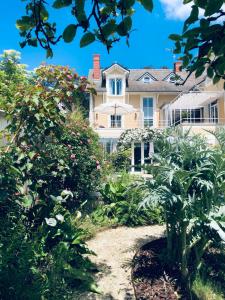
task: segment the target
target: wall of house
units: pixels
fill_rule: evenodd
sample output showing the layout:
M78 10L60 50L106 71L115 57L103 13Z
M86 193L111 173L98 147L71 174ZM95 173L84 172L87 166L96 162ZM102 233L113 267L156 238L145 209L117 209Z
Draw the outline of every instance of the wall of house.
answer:
M137 128L142 126L142 115L141 100L142 94L130 94L126 93L126 103L131 105L136 109L135 113L128 114L123 116L122 119L123 119L122 124L125 126L122 128L126 129L133 128ZM160 108L165 104L169 103L178 95L164 94L154 94L154 99L158 99L156 103L156 111L155 115L156 121L156 126L161 126L165 120L165 116L163 116L163 112ZM102 127L108 128L109 124L109 116L105 115L104 114L94 113L94 120L95 128ZM112 100L107 97L109 96L107 96L98 95L94 97L94 104L93 102L94 107L95 107L103 103L103 100L106 96L108 101ZM116 97L116 100L119 101L118 97ZM114 99L115 101L115 96Z
M163 105L168 104L178 96L178 93L177 95L165 94L159 94L158 98L157 109L157 117L158 121L157 126L162 127L166 124L165 121L165 116L162 109L160 109Z

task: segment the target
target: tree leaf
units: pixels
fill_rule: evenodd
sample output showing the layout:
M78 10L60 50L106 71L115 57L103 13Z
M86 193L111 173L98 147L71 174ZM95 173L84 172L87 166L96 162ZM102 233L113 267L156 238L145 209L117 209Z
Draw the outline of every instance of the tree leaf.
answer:
M89 33L84 34L80 41L80 46L81 48L86 46L90 44L95 41L95 35L93 33L87 32Z
M120 23L117 27L117 33L121 36L126 36L130 30L132 26L132 20L130 16L129 16L125 18L124 19L121 23L120 21Z
M169 37L171 40L178 41L180 40L180 35L176 34L173 34L169 35Z
M140 0L140 1L144 8L150 12L153 10L153 1L151 0Z
M31 27L32 29L32 22L31 18L27 16L23 16L22 18L16 21L16 25L17 29L19 29L21 31L25 31L30 29Z
M209 16L217 12L218 12L218 11L222 6L224 2L223 0L208 0L205 12L205 16Z
M68 25L65 29L63 33L63 38L66 43L70 43L74 38L76 34L77 26L73 24L69 24L71 25Z
M53 7L57 9L58 9L68 6L72 4L72 0L55 0L53 4Z

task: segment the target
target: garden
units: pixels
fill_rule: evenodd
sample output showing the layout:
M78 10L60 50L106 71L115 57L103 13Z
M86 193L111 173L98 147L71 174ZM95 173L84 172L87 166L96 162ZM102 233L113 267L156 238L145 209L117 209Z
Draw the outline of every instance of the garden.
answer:
M88 103L88 93L95 93L94 89L86 79L78 76L71 68L51 65L41 65L33 72L27 72L26 67L20 63L20 54L15 51L4 51L0 64L0 108L4 111L7 125L1 133L0 178L0 299L80 299L94 299L106 299L104 288L99 288L97 278L104 261L96 263L93 259L96 255L101 258L101 253L110 248L112 236L123 254L124 241L131 247L134 238L144 239L130 256L129 266L136 299L181 299L222 300L225 296L225 254L224 250L225 234L225 130L214 132L219 144L210 148L201 136L190 136L188 132L182 133L178 128L164 131L148 130L140 135L142 139L153 141L156 149L152 164L142 167L151 175L147 179L129 172L130 158L130 143L137 133L128 132L121 136L118 151L105 159L97 136L89 126L86 120ZM109 241L102 245L98 239L99 235ZM98 248L96 253L91 246L96 239ZM151 241L146 239L146 234L155 236ZM114 256L108 256L108 260L115 260ZM120 287L112 286L116 291Z

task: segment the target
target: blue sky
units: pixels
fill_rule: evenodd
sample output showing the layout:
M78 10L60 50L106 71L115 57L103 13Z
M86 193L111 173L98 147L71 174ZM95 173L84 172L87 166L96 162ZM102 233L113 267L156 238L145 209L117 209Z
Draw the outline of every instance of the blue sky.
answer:
M167 50L173 48L173 43L168 39L169 33L181 33L183 21L189 12L190 6L182 6L182 0L154 0L155 7L153 13L148 13L138 4L136 10L133 22L135 30L132 34L130 40L130 47L126 47L125 40L121 40L108 54L104 46L97 42L83 49L79 49L79 39L75 39L72 43L68 44L61 42L54 48L54 58L46 60L45 51L40 48L26 47L20 50L19 42L21 39L15 26L16 19L24 14L24 3L19 0L12 0L10 1L1 1L0 8L0 25L1 31L0 48L0 52L6 49L14 49L22 52L22 62L28 65L29 70L36 67L43 61L54 64L68 65L74 68L81 75L87 75L88 69L92 67L92 57L95 52L101 54L101 66L105 67L109 65L113 62L117 62L129 68L140 68L146 66L160 67L165 66L172 67L174 59L172 53ZM52 18L57 20L59 31L62 31L66 24L72 22L69 10L65 9L53 13ZM52 0L47 0L48 3L52 3Z

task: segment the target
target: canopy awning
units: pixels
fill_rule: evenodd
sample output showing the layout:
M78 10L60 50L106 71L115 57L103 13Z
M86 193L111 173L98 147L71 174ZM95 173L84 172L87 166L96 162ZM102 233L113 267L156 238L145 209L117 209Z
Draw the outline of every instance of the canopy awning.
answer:
M188 92L190 93L182 94L181 94L178 98L174 100L174 102L170 104L170 108L174 110L175 109L194 109L203 107L216 100L223 95L223 92Z
M117 101L112 101L114 102L110 102L104 103L98 106L93 110L96 112L98 112L102 114L113 115L122 115L135 112L137 110L131 105L127 104Z

